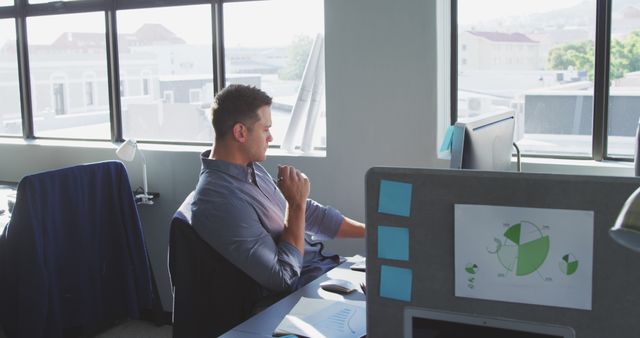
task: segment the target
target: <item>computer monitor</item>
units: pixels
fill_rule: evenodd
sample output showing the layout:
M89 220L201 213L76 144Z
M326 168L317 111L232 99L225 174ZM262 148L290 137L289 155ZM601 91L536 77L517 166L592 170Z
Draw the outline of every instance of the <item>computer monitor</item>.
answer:
M497 338L509 338L513 337L524 338L575 338L575 331L568 327L515 320L487 317L483 316L433 310L429 309L409 307L405 309L404 326L405 338L482 338L486 337Z
M486 114L477 117L465 119L460 121L455 124L452 138L451 155L451 163L450 167L453 169L472 169L496 171L509 171L511 167L512 148L515 123L515 119L513 111L507 111L498 113Z

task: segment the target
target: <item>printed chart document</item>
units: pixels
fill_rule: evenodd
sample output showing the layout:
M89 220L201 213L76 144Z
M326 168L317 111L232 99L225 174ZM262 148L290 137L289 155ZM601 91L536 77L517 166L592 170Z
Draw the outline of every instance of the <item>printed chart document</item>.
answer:
M590 310L592 306L594 211L455 204L455 296Z
M336 301L332 300L308 298L302 297L278 326L273 334L279 336L291 334L304 337L323 338L323 337L340 338L354 337L359 338L366 334L366 305L365 301Z

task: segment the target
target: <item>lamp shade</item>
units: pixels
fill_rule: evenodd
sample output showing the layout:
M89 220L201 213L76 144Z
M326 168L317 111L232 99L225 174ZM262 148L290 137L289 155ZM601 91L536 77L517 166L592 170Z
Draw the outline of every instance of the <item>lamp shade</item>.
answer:
M636 251L640 252L640 188L638 188L626 201L614 225L609 232L612 237L620 244Z
M117 156L121 159L127 161L132 161L134 158L136 153L137 145L136 141L132 139L129 139L120 145L116 151Z

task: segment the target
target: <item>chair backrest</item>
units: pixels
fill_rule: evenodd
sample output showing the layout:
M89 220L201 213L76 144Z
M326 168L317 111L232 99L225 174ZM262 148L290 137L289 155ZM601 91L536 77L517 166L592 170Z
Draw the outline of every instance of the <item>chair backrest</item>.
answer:
M0 314L9 337L61 337L67 329L88 328L128 317L138 317L141 310L150 307L152 298L150 272L142 230L126 170L121 162L108 161L59 169L26 176L19 183L16 202L10 222L0 240L4 257L1 262L5 287Z
M191 225L191 206L194 196L194 191L186 199L175 214L171 222L169 252L169 269L174 296L173 311L173 337L216 337L247 319L251 316L253 308L262 296L262 289L258 283L226 259L200 237Z

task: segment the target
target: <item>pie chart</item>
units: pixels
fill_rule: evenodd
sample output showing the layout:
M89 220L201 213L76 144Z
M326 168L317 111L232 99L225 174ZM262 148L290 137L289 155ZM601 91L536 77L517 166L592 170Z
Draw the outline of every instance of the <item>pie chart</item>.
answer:
M567 254L562 257L562 258L559 264L560 268L561 271L566 275L572 275L577 271L579 263L575 256L571 254Z
M502 265L509 271L515 272L515 276L526 276L538 270L545 261L548 255L550 246L550 241L549 236L543 234L540 228L532 222L522 221L519 223L509 226L503 234L504 238L496 253L501 265ZM570 271L569 265L567 263L567 271Z
M477 265L472 263L468 263L465 267L465 271L470 274L476 274L478 269L478 267Z

